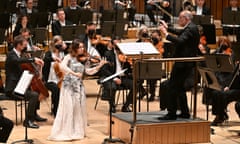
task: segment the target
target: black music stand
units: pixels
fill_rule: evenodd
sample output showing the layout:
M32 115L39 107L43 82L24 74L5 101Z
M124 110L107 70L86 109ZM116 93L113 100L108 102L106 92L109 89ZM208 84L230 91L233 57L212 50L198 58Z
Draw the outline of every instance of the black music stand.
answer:
M105 138L102 144L115 143L117 142L124 143L122 140L118 139L113 139L112 136L112 123L113 125L112 116L112 111L111 109L113 105L113 100L112 85L112 79L113 79L119 75L125 72L128 69L125 69L108 77L98 82L101 84L105 84L104 83L109 81L111 82L110 87L110 96L111 96L109 108L109 118L110 116L109 121L110 128L109 137L107 138Z
M91 10L83 9L81 10L80 11L80 24L87 24L88 22L93 20L93 12Z
M15 89L14 90L13 95L14 95L19 98L20 98L24 99L25 112L25 118L27 115L27 103L26 98L25 100L24 97L25 93L28 88L33 77L33 75L26 71L24 71ZM26 125L25 128L25 139L12 142L12 144L21 143L26 142L24 143L33 144L33 140L32 139L28 139L28 130L27 132L28 127Z
M72 26L65 26L61 27L61 34L64 40L69 41L71 41L76 38L79 34L84 33L84 28L85 30L84 26L74 26L70 25Z
M36 28L32 30L33 38L34 42L38 43L42 43L47 40L48 40L48 36L47 29L45 28Z
M211 16L209 15L194 15L192 20L194 24L195 23L197 25L207 24L211 24Z
M47 12L38 12L37 15L38 19L37 20L37 27L45 27L46 28L50 23L49 17L49 13Z
M101 35L106 36L111 36L111 38L114 34L114 31L115 21L105 21L102 23L101 30Z
M206 67L211 69L216 72L233 72L234 70L234 64L232 60L231 56L224 54L211 54L207 55L204 55L206 64Z
M239 31L238 33L240 26L240 12L233 11L227 10L229 9L224 9L223 12L222 21L223 31L224 35L232 34L233 35L237 35L238 38L239 36L238 37L239 33Z
M70 21L74 24L78 25L80 20L80 10L73 10L69 9L66 14L66 19Z
M162 76L162 62L156 61L149 59L150 60L147 59L143 60L138 60L135 62L135 66L136 74L135 76L137 81L140 82L143 80L150 80L157 79L161 80ZM141 99L139 96L139 111L140 113L141 105ZM147 102L147 111L149 111L149 102ZM148 96L147 94L147 98L148 100ZM140 91L139 92L140 94Z

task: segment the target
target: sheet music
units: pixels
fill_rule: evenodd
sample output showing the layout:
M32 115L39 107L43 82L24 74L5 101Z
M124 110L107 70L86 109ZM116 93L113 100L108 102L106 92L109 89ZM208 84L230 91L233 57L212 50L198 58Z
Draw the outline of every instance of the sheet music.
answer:
M123 54L128 55L138 55L142 52L144 54L159 54L159 52L151 43L147 42L143 42L139 43L135 42L134 43L130 42L132 43L118 43L117 45Z
M33 74L30 74L28 70L27 72L26 69L22 74L20 79L17 84L16 88L14 90L15 93L22 95L24 95L26 90L27 90L33 77Z
M123 73L127 70L127 68L125 69L120 71L108 77L107 77L101 81L99 82L102 83L107 82L109 80Z

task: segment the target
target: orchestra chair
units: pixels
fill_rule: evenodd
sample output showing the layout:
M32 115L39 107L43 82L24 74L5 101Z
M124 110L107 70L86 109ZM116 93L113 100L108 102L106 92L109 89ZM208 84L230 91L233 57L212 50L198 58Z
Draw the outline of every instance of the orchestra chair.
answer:
M116 90L115 99L115 100L114 104L117 105L123 104L125 102L127 94L127 90L129 90L121 86L118 86ZM99 89L97 96L96 102L94 108L96 110L99 100L100 99L101 99L103 92L103 86L101 83ZM122 96L122 103L119 103L120 96Z
M14 101L15 107L15 117L16 125L18 125L18 108L20 105L20 117L21 115L20 119L22 123L23 119L23 103L24 105L23 101L24 101L23 97L17 96L17 95L12 98L8 96L7 96L3 93L1 93L0 96L0 101L4 101L5 100L10 101Z

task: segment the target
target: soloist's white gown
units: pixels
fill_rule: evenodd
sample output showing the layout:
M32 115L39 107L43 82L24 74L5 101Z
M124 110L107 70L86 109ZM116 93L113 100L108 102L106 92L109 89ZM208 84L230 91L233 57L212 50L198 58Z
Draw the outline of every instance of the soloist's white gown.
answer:
M65 75L60 93L60 96L58 109L50 135L48 138L50 140L63 141L68 140L72 140L83 139L86 133L87 120L86 103L86 97L84 87L82 83L82 79L67 73L71 69L72 71L79 72L84 72L84 65L80 63L74 58L67 54L61 64L61 67L66 71L66 75Z

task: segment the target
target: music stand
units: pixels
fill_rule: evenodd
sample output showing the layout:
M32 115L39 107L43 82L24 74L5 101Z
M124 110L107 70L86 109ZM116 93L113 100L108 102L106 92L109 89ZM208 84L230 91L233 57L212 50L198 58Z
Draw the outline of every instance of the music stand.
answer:
M235 20L236 20L235 16L236 12L232 11L227 10L229 9L225 9L223 10L222 23L225 24L231 24L231 25L235 24Z
M19 95L19 96L24 98L25 93L29 86L33 77L33 74L30 74L29 71L24 71L21 76L20 80L19 80L15 89L14 90L13 95ZM25 127L25 139L16 141L11 143L13 144L17 143L21 143L25 142L31 144L33 143L33 140L32 139L28 139L28 134L27 129L28 129L26 125ZM25 103L24 101L25 105L24 103L25 109L25 116L27 116L27 104L26 99L24 99Z
M194 15L192 20L194 24L195 23L196 25L207 24L211 24L211 16L209 15Z
M29 19L29 24L30 24L32 28L36 28L38 23L38 13L33 13L28 15Z
M114 34L114 29L115 21L105 21L102 23L101 30L101 35L106 36L113 36Z
M109 21L115 21L115 11L113 10L103 10L101 20L102 22Z
M74 24L78 25L80 20L80 10L71 10L71 9L67 11L66 15L66 19L70 21Z
M201 24L201 25L203 28L203 32L206 37L207 43L208 44L216 44L216 29L215 24Z
M0 28L4 28L5 29L9 28L10 24L10 14L8 13L1 13L0 16L0 18L2 22L0 24ZM3 35L2 32L1 34Z
M38 19L37 20L37 27L47 27L50 23L49 17L49 13L47 12L38 12L37 15Z
M234 70L234 64L232 60L231 56L224 54L210 54L208 55L204 55L206 64L206 67L211 69L215 71L216 72L233 72Z
M112 136L112 123L113 125L112 117L112 113L111 109L113 105L113 101L112 96L113 98L112 87L112 79L113 79L119 75L125 72L128 69L125 69L123 70L108 77L107 77L99 82L100 84L104 84L104 83L109 81L111 82L110 85L110 95L111 97L109 109L109 118L110 116L109 121L110 128L109 137L107 138L105 138L103 144L113 143L119 142L124 143L122 140L118 139L113 139Z
M81 10L80 11L80 24L86 24L88 22L93 20L93 12L91 10L83 9Z
M71 41L78 36L76 35L85 31L84 30L83 27L79 26L68 25L70 26L65 26L61 27L61 34L64 40L67 41Z
M47 29L45 28L36 28L32 30L33 38L34 41L37 42L41 43L47 40L48 39L47 36L48 36Z
M221 91L221 85L219 84L217 79L215 75L215 71L212 71L214 70L209 68L203 67L198 67L198 70L203 79L203 80L206 85L206 87L220 91Z

